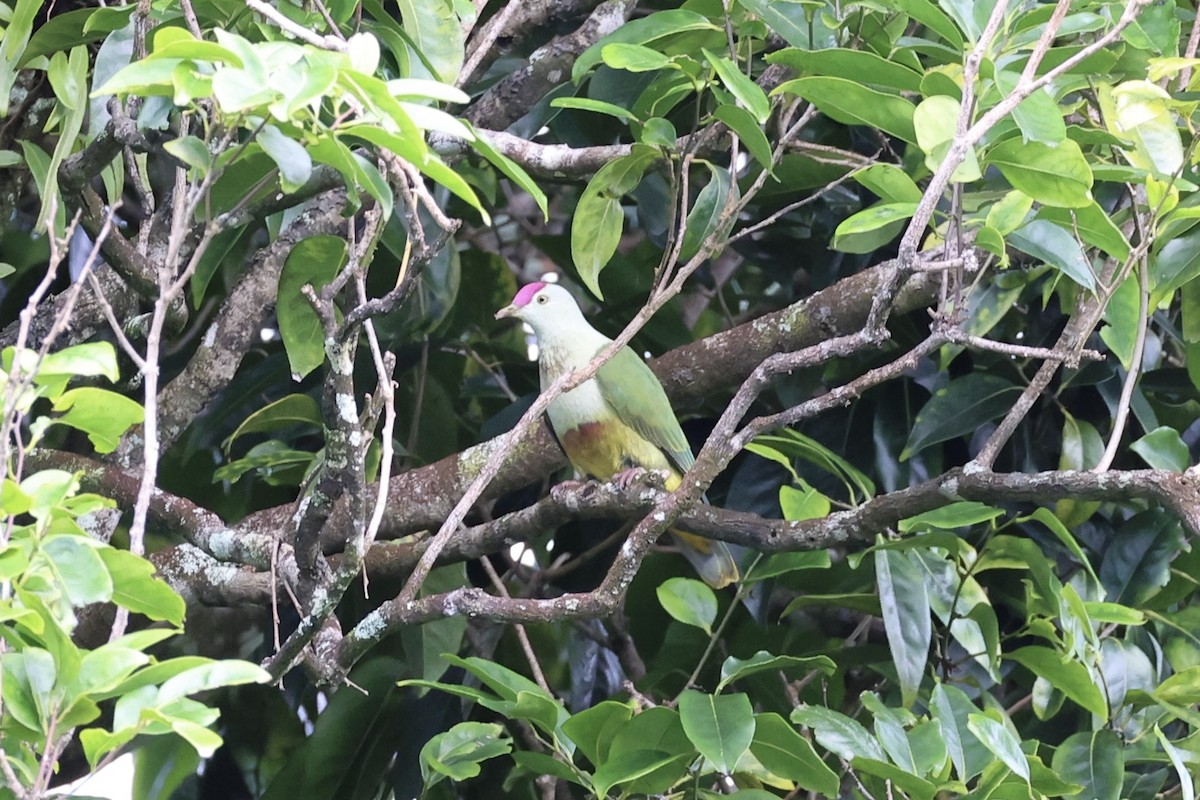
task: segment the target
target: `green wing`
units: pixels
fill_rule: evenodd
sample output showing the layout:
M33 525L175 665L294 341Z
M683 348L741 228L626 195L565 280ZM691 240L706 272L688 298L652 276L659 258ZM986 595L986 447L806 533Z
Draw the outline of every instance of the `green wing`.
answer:
M660 382L643 360L631 348L625 347L601 367L595 376L602 396L620 420L664 452L680 472L686 471L694 462L694 455L686 438L682 431Z

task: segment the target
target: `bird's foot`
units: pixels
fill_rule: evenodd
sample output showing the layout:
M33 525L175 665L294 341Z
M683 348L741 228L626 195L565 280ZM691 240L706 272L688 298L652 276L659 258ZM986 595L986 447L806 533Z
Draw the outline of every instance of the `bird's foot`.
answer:
M574 492L587 486L589 482L580 480L571 479L559 483L551 487L550 494L553 499L561 501L564 495Z
M660 485L663 478L663 473L655 470L649 470L642 467L633 467L624 470L613 477L613 482L624 491L627 491L637 484L642 483L647 483L649 477L654 476L654 481L656 485Z

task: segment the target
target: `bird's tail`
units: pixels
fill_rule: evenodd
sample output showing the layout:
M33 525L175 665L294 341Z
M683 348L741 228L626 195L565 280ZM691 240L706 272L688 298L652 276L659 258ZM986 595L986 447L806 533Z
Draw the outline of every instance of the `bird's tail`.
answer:
M737 582L740 578L738 566L729 548L722 541L709 539L677 529L672 529L670 533L684 555L702 579L711 587L719 589Z

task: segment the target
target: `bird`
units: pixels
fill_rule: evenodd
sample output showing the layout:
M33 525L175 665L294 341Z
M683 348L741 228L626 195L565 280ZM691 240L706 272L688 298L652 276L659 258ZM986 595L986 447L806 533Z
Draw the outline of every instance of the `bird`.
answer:
M575 470L598 481L618 478L636 468L665 472L665 489L673 492L696 459L658 379L639 355L627 346L616 352L589 380L553 399L547 410L550 426ZM563 375L584 367L613 341L592 327L569 291L559 284L536 281L521 287L510 304L496 312L496 319L517 318L531 327L537 339L540 382L543 391ZM674 528L669 532L693 568L709 586L719 589L739 581L738 565L727 544Z

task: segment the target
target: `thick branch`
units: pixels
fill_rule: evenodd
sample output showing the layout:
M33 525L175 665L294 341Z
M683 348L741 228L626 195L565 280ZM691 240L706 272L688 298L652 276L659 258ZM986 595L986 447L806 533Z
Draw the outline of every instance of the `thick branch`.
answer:
M550 91L570 76L572 66L579 55L590 46L622 25L636 4L635 0L609 0L599 5L582 26L570 34L556 37L532 54L524 68L511 73L489 89L466 110L465 116L474 124L495 130L504 130L523 116Z
M956 469L926 483L876 498L853 510L837 512L822 519L782 524L763 537L724 536L767 552L816 549L854 541L866 541L907 518L963 499L995 504L1026 502L1044 503L1062 499L1122 501L1139 500L1161 504L1176 513L1191 536L1200 535L1200 477L1155 470L1097 473L1066 471L1026 474L1016 473L1004 474ZM347 636L340 657L344 668L353 663L361 653L395 629L453 615L464 615L514 623L550 622L609 615L616 603L612 586L603 586L593 592L568 594L552 599L510 599L493 596L480 589L468 588L416 600L404 606L386 604L371 614Z

